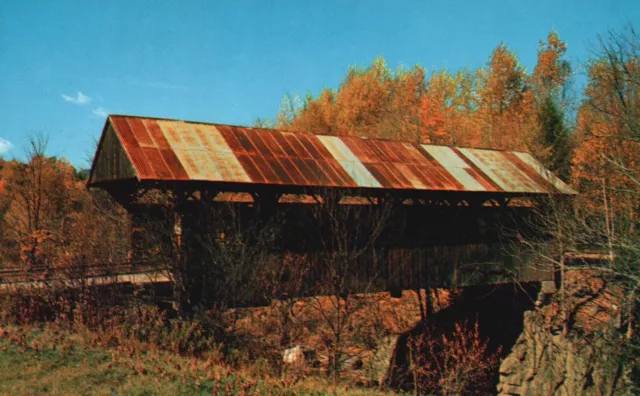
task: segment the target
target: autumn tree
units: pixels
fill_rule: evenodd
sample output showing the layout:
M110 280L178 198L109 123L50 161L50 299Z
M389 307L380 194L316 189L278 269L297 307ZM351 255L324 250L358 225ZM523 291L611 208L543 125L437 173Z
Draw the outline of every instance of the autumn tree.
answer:
M419 108L424 88L424 71L417 66L410 70L400 68L393 74L382 57L376 59L370 68L351 67L337 92L331 89L324 89L316 99L308 95L301 107L292 105L295 101L289 96L285 96L278 117L278 127L303 132L343 136L357 136L411 140L415 141L420 137Z
M537 217L538 235L544 237L535 244L540 261L560 270L559 291L552 302L559 312L550 319L555 324L560 321L565 337L575 333L577 312L589 302L598 301L606 319L599 323L590 316L586 320L589 325L582 324L581 332L588 331L590 339L601 341L601 353L609 358L600 362L614 373L608 393L612 394L623 381L618 381L630 369L637 373L639 344L637 331L638 299L637 291L640 286L640 235L638 230L640 185L640 143L638 136L640 73L640 40L632 28L622 33L613 32L606 38L601 39L587 65L588 81L578 112L577 126L574 132L577 144L572 162L573 185L581 193L570 203L551 198ZM568 261L581 266L580 271L569 271ZM574 274L574 281L568 281L570 272Z
M16 265L22 265L26 270L47 268L49 270L58 269L58 276L66 275L66 269L109 263L120 263L126 260L128 248L128 225L126 213L113 202L102 192L88 192L75 170L66 160L46 156L47 138L43 135L36 135L29 140L26 164L16 160L6 163L3 169L3 187L0 193L0 212L2 224L2 236L1 253L4 259Z
M573 161L574 183L592 208L602 213L610 209L614 215L622 215L637 221L639 208L638 203L640 172L640 92L640 39L635 31L631 28L623 34L613 33L606 39L601 39L595 57L587 64L589 81L584 94L584 99L579 109L575 133L579 142Z
M320 335L330 353L329 370L335 384L339 379L344 362L353 355L349 353L349 347L353 345L349 337L361 332L360 326L365 324L353 314L362 309L362 302L356 294L370 292L382 275L387 262L386 250L397 220L395 207L392 202L382 198L368 200L357 196L347 196L338 191L328 189L317 197L318 201L314 206L305 226L304 239L308 249L315 252L315 267L311 273L313 277L308 292L310 296L309 305L322 319L324 329Z
M531 79L531 86L534 92L536 99L535 107L537 116L537 139L531 142L530 151L544 163L552 171L564 180L568 181L570 170L571 145L569 133L565 119L565 108L570 104L567 92L568 84L571 74L571 68L569 62L564 58L567 48L566 43L560 40L556 32L550 32L546 43L541 42L538 51L538 60Z
M14 162L6 181L5 193L9 202L7 210L3 218L3 224L7 231L6 235L15 245L19 246L19 257L25 263L26 267L47 265L51 263L54 252L53 248L58 243L61 231L66 220L65 214L67 207L70 203L69 194L69 187L74 181L73 169L64 161L46 157L45 152L47 144L47 138L43 135L38 135L31 138L26 153L28 159L27 163Z
M480 143L476 126L473 121L473 115L476 109L475 86L475 75L466 69L453 75L445 70L432 73L426 83L426 89L420 104L420 141L424 143L460 146L478 146Z
M525 151L532 139L530 127L532 123L533 112L532 111L533 97L527 86L527 76L524 68L519 62L515 54L502 43L493 52L489 61L488 69L480 69L477 73L478 110L475 114L478 123L480 136L479 137L480 145L487 148Z

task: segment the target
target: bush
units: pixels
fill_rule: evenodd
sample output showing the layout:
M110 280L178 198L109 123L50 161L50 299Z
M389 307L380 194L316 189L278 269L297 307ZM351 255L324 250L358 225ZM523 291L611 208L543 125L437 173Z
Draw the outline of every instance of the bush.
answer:
M487 347L489 341L481 336L477 320L472 327L467 321L455 324L455 328L451 334L438 334L432 329L425 330L423 334L410 341L410 352L412 359L412 370L414 378L414 387L417 394L489 394L493 392L493 379L499 364L499 352L489 353Z

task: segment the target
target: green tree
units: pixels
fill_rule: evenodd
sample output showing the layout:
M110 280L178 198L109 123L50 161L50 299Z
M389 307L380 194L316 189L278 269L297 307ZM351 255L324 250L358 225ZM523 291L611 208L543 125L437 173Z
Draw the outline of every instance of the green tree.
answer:
M570 176L571 164L571 147L569 139L568 130L565 125L564 114L560 107L551 95L547 95L543 100L537 112L538 125L541 132L543 141L542 143L548 152L546 164L548 168L564 181L568 181Z

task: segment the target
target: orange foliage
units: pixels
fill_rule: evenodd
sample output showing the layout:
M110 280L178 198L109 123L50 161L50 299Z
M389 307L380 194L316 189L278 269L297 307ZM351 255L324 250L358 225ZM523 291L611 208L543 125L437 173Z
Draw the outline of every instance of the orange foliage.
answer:
M585 93L585 99L580 108L575 132L579 142L573 161L574 183L583 194L586 205L603 213L605 193L609 205L614 211L637 218L638 204L637 198L640 191L640 143L634 135L634 127L638 109L638 81L640 81L640 64L637 59L629 59L623 64L613 64L604 58L593 63L589 69L589 84ZM636 83L621 84L620 81L630 80L635 77Z
M6 265L24 265L26 270L34 267L43 268L77 266L85 264L90 260L108 261L112 256L123 256L124 247L128 244L126 217L123 210L118 210L98 194L94 198L85 187L83 182L77 179L74 168L64 159L49 158L44 155L43 149L33 153L28 163L13 161L4 164L1 183L4 187L0 192L0 222L2 229L0 236L0 260Z
M357 136L406 140L434 144L541 152L540 133L537 123L537 89L531 88L543 82L556 86L565 82L569 72L562 60L566 46L555 33L550 33L547 44L541 44L539 63L533 76L528 76L515 55L502 44L495 49L486 68L473 72L468 70L452 73L445 70L434 72L427 78L419 65L408 71L401 68L393 74L382 58L377 58L368 69L351 68L338 90L325 89L317 98L308 96L299 110L290 111L291 106L286 106L286 113L279 116L279 127L303 132L344 136Z

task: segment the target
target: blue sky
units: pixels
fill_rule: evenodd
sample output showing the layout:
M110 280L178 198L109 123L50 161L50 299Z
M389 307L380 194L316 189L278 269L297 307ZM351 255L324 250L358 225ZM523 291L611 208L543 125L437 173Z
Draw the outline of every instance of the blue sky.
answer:
M251 125L256 118L275 117L284 93L317 94L323 87L337 87L350 65L366 66L382 54L390 67L422 65L429 71L445 67L454 71L467 66L474 68L485 65L492 50L502 41L517 53L522 64L530 71L535 66L538 43L554 28L568 44L568 55L575 69L589 57L589 45L609 29L620 29L640 18L640 1L426 1L334 1L324 0L258 1L153 1L149 0L71 1L2 0L0 15L0 155L6 158L21 157L28 136L38 131L51 137L47 154L67 157L75 166L86 167L102 129L107 112L245 125Z

